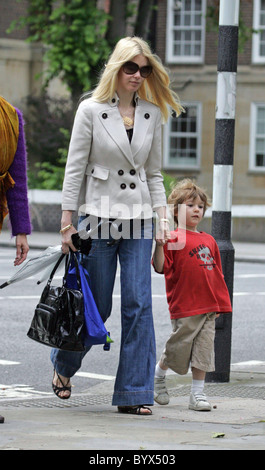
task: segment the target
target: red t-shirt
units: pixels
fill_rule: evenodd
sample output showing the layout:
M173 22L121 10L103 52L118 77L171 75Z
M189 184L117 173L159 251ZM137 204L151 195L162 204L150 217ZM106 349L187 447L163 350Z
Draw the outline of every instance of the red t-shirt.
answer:
M170 318L174 319L212 312L231 312L232 310L229 293L223 275L219 250L216 242L212 236L204 232L195 232L178 229L171 233L171 239L164 247L165 262L164 263L164 272L168 305L169 305Z

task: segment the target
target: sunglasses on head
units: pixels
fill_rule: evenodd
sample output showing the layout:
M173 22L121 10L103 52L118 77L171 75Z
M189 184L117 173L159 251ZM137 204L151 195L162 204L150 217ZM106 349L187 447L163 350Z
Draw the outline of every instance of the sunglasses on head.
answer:
M147 78L152 72L152 66L150 65L145 66L141 67L136 63L131 61L127 61L122 67L122 69L125 74L132 75L140 71L140 75L144 78Z

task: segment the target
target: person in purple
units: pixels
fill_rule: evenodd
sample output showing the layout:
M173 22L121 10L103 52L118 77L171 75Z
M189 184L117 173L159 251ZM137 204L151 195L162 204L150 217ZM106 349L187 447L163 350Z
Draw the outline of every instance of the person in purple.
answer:
M27 258L29 249L27 237L31 232L31 226L28 199L27 182L27 164L26 147L24 131L23 118L21 111L13 106L0 96L0 234L2 229L4 219L9 212L9 216L12 236L16 238L16 256L14 262L15 267L19 265ZM0 423L4 423L4 417L0 416Z

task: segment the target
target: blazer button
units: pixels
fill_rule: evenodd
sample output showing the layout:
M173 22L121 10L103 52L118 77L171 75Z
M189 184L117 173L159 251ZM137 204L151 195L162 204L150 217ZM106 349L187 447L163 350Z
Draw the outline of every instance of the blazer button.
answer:
M136 186L135 183L131 183L130 186L131 189L135 189Z
M126 188L126 184L124 183L123 182L120 186L121 189L125 189Z
M116 99L114 97L112 100L112 103L115 103L116 101Z
M136 171L133 169L130 170L130 175L135 175Z
M122 176L124 173L124 172L121 168L118 172L118 175Z
M148 113L147 113L144 115L145 119L149 119L150 118L150 114Z
M107 113L103 113L102 116L103 119L107 119L108 116Z

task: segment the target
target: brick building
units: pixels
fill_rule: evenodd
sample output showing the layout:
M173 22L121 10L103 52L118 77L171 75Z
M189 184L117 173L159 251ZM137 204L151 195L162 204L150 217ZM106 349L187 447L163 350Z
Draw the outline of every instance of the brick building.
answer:
M215 2L204 0L158 0L157 31L157 53L169 69L173 85L185 107L187 112L177 119L172 118L165 127L164 138L163 166L166 171L178 177L189 176L194 178L211 192L214 155L215 118L218 32L208 31L207 8ZM252 204L265 205L265 0L240 0L240 15L246 27L260 31L251 36L238 56L234 166L233 204Z

